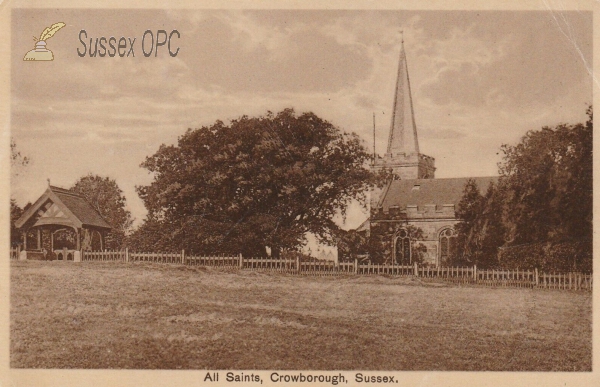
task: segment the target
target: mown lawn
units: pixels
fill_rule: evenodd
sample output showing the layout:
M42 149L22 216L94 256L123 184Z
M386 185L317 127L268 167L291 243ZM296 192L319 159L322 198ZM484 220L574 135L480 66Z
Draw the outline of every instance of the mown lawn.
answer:
M241 271L228 271L155 264L33 262L11 262L11 367L17 368L258 369L367 370L476 370L591 371L591 343L592 293L502 288L460 287L438 283L425 283L411 278L359 277L320 278Z

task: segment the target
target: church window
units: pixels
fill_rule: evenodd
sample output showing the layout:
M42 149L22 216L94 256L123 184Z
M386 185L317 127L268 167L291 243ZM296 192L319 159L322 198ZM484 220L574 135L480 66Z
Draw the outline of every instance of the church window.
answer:
M450 228L447 228L440 232L440 237L439 241L440 245L440 262L442 265L448 262L449 258L455 253L456 247L456 233L454 229Z
M398 232L395 239L395 263L403 265L407 265L411 264L411 254L410 239L406 230L403 229Z

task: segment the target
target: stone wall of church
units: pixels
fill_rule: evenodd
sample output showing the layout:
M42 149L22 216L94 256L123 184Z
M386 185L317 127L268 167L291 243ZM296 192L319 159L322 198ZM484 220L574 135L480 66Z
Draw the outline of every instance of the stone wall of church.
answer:
M375 251L371 254L374 261L382 263L393 263L393 257L394 239L403 228L412 232L412 242L413 250L419 245L425 246L426 251L421 252L423 261L420 263L435 266L439 265L439 235L444 229L453 227L458 221L452 218L438 219L432 218L410 219L382 219L376 220L372 218L370 226L371 228L370 233L373 247Z

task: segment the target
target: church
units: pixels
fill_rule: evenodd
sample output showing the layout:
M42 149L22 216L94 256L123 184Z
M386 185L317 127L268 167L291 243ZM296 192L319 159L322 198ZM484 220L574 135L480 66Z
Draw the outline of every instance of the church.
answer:
M454 225L460 221L456 217L456 212L467 182L472 178L483 195L496 177L487 177L435 178L435 158L420 153L417 127L415 117L404 43L402 39L391 121L386 152L383 157L375 156L371 167L375 171L385 169L393 171L394 178L383 189L371 192L370 217L356 230L367 235L378 247L378 257L372 256L372 260L380 261L390 264L411 265L415 263L432 266L443 266L454 249L456 236Z

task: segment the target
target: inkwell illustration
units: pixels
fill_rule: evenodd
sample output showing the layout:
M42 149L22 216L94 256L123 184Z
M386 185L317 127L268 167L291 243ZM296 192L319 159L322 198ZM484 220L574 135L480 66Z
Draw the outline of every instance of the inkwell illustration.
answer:
M52 51L48 50L46 47L46 41L52 37L55 33L66 25L64 22L59 22L54 24L50 27L45 28L41 35L39 39L34 36L34 40L36 41L35 48L27 53L23 59L25 61L52 61L54 58Z

